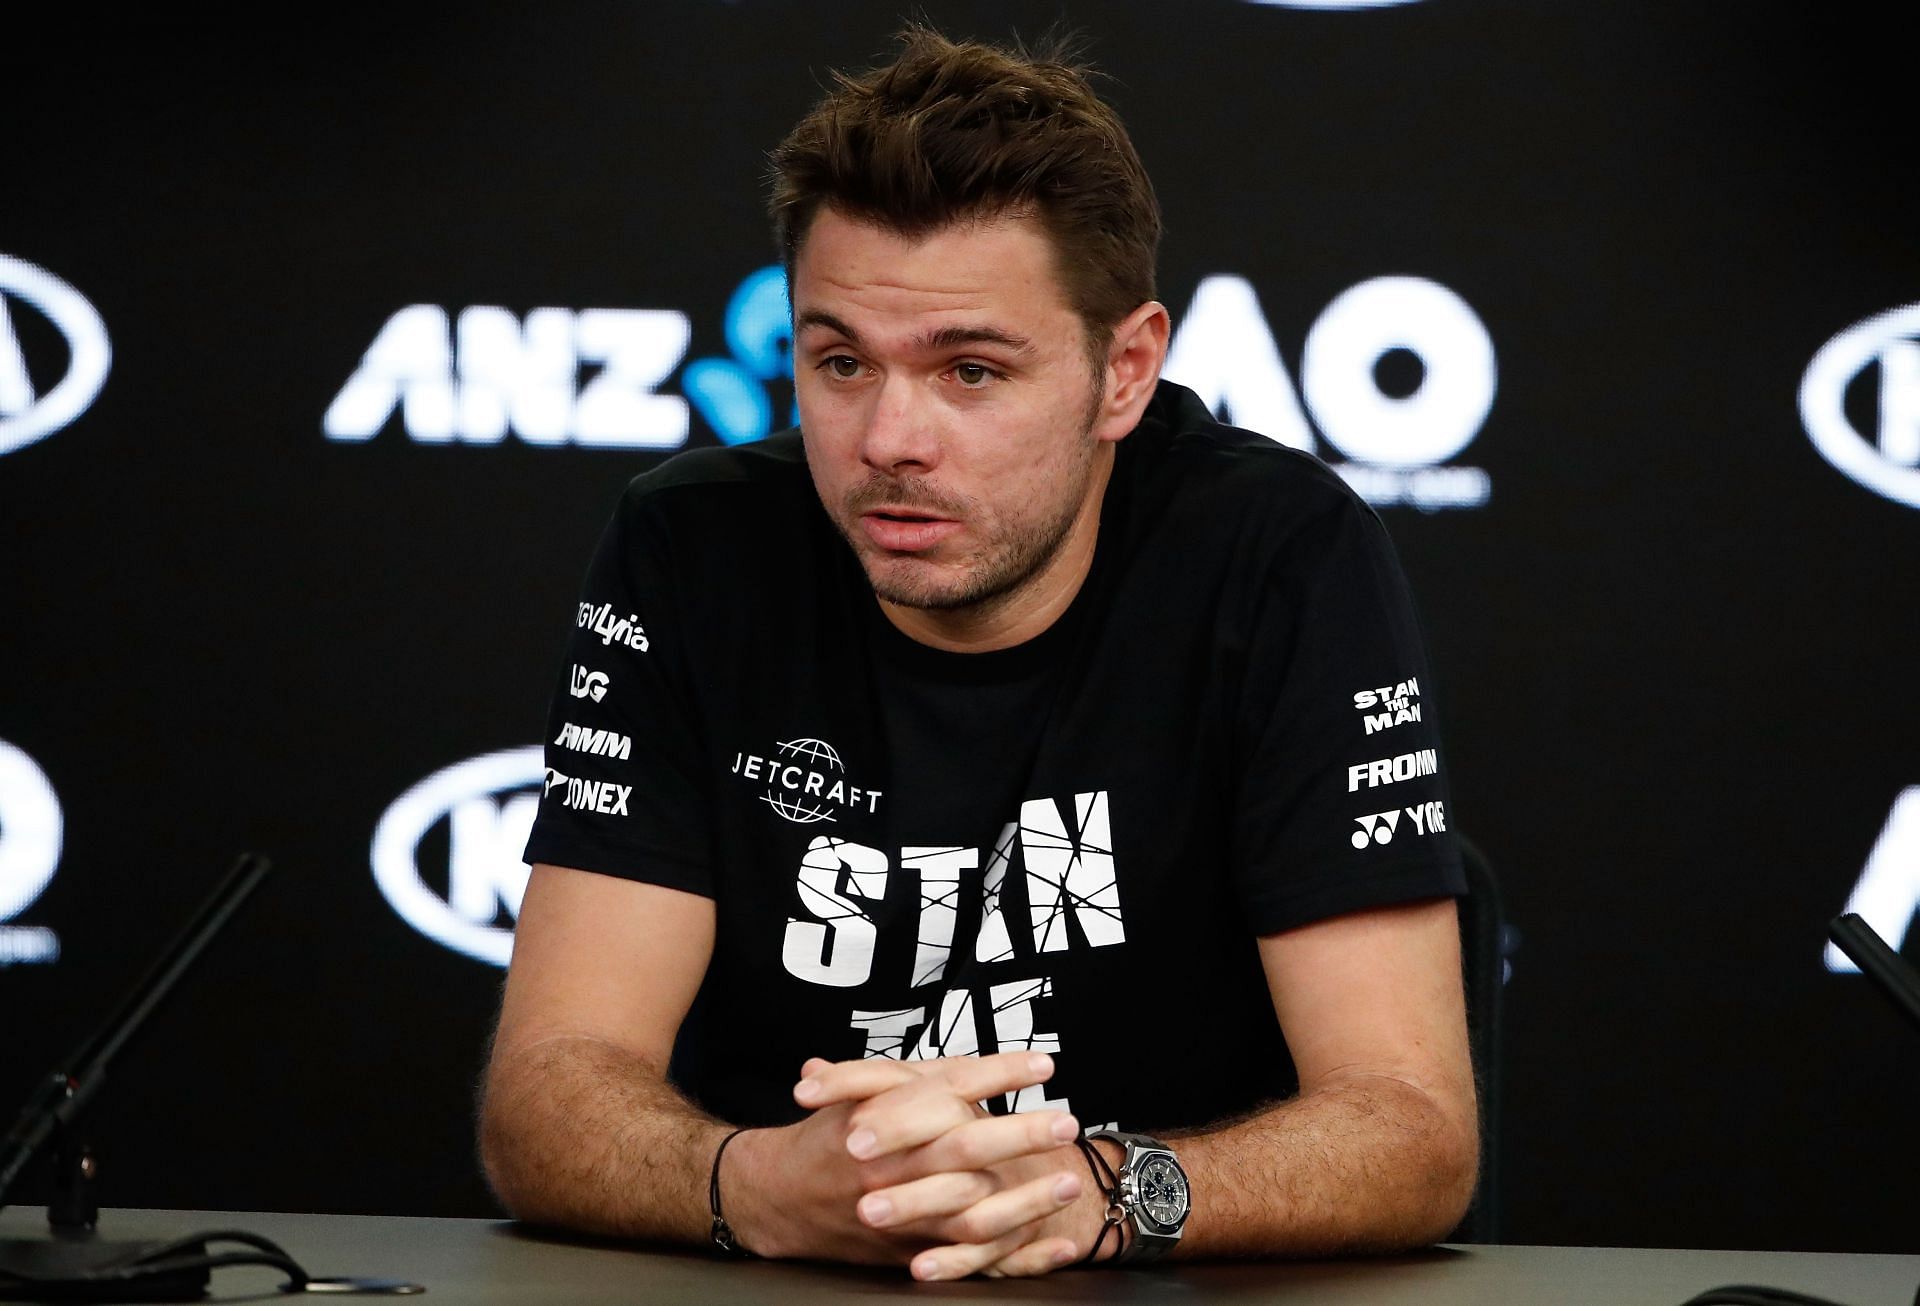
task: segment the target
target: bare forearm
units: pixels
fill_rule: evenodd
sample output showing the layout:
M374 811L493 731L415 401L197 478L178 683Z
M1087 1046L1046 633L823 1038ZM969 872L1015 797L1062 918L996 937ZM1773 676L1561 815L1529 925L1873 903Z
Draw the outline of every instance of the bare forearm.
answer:
M481 1152L488 1177L500 1199L517 1218L616 1236L687 1242L706 1241L710 1225L706 1183L714 1151L729 1128L697 1110L665 1082L662 1069L609 1043L565 1036L521 1048L490 1066L481 1113Z
M1225 1127L1170 1140L1191 1177L1194 1205L1176 1255L1183 1257L1297 1255L1392 1251L1431 1244L1457 1225L1471 1196L1477 1169L1478 1141L1471 1107L1449 1111L1410 1083L1382 1076L1355 1076Z

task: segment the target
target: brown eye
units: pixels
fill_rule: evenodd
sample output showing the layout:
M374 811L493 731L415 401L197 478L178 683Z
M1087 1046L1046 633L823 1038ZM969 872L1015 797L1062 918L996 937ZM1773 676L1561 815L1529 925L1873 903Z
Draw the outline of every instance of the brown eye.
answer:
M955 366L954 373L964 388L979 388L994 375L985 365L974 363L963 363Z
M846 355L835 355L825 359L825 365L834 377L845 380L855 379L859 376L861 369L858 360Z

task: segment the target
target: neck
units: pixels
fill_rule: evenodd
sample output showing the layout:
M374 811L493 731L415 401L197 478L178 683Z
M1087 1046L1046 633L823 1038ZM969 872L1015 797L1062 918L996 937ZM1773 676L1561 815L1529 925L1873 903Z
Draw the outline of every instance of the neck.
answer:
M1045 632L1068 610L1089 573L1095 553L1101 508L1114 461L1114 445L1103 442L1096 451L1096 464L1085 499L1058 550L1035 574L1005 594L959 609L913 608L878 599L883 612L895 627L915 641L943 651L969 653L989 652L1016 646Z

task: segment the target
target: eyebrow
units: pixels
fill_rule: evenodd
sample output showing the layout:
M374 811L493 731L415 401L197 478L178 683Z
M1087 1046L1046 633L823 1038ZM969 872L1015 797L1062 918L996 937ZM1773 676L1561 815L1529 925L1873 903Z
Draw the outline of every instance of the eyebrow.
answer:
M994 344L1020 355L1033 353L1033 344L1029 338L989 326L947 326L918 337L912 342L916 352L936 352L968 344ZM799 315L795 325L798 332L816 326L836 332L858 347L862 344L859 334L844 322L825 310L811 309Z

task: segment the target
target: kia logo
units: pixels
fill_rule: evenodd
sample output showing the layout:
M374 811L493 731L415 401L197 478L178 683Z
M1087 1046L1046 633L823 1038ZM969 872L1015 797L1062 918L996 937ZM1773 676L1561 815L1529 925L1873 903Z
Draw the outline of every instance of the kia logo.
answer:
M43 269L19 259L0 254L0 455L19 449L63 428L84 412L98 394L110 369L111 351L104 325L92 305L70 286ZM25 305L47 319L66 341L69 357L65 374L52 388L37 396L13 322L14 305Z
M14 918L34 902L49 883L60 860L63 838L62 809L46 775L27 753L4 741L0 741L0 923Z
M413 786L393 802L378 822L371 847L371 868L378 888L399 916L420 933L455 952L504 968L512 951L512 926L497 923L503 912L516 920L530 870L520 858L540 802L539 789L546 775L542 747L532 746L485 754L442 769ZM445 898L429 886L419 861L422 839L445 823L447 858Z
M1920 303L1877 315L1842 331L1816 353L1802 379L1798 404L1807 433L1818 452L1837 469L1861 485L1897 502L1920 508ZM1856 429L1845 412L1846 391L1858 376L1873 363L1878 363L1877 428L1870 436Z

